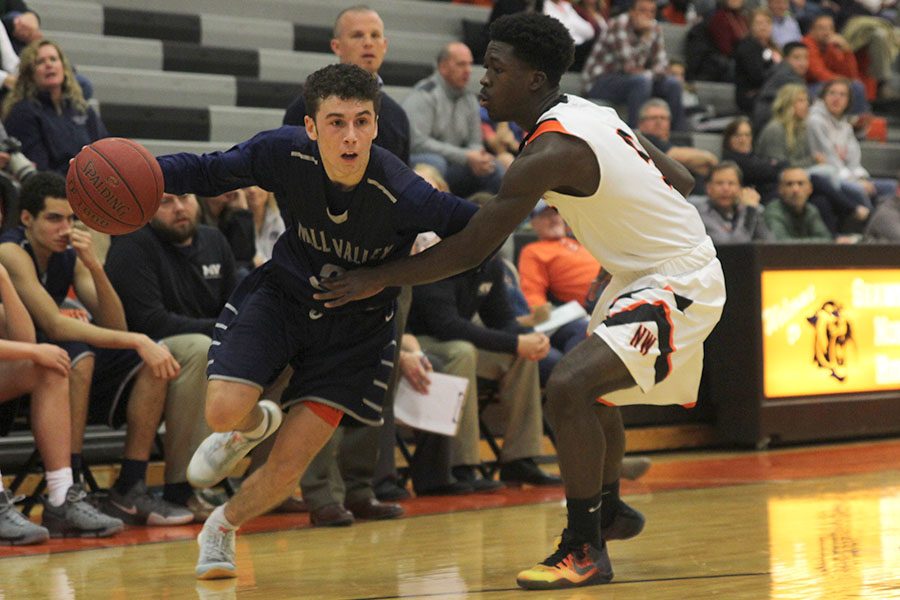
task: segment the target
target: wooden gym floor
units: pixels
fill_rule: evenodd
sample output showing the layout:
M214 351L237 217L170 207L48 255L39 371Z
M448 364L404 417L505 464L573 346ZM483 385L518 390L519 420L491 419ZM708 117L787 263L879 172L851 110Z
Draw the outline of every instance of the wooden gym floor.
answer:
M55 540L43 546L16 548L0 547L0 600L102 598L129 600L197 598L203 600L298 598L498 598L776 599L900 598L900 439L818 446L763 452L697 452L654 456L654 465L642 480L622 484L627 501L647 516L647 529L633 540L609 544L616 575L613 584L556 593L522 592L515 585L515 573L547 556L564 523L562 488L509 490L487 495L406 500L407 517L389 522L363 522L341 529L309 529L307 515L260 517L243 528L238 538L238 580L198 583L193 577L198 526L131 529L109 540Z

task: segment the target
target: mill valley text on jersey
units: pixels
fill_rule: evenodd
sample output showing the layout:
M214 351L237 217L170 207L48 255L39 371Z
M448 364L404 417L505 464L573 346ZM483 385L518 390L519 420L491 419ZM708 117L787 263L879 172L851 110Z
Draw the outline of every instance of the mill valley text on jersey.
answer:
M236 188L256 185L275 193L287 229L275 244L269 269L288 293L317 310L326 310L312 296L321 280L341 272L408 254L416 235L421 232L433 231L443 238L462 229L477 209L473 205L450 194L438 192L389 152L374 145L362 181L352 190L343 190L328 179L320 157L318 145L310 139L302 128L288 126L262 133L226 151L200 155L182 153L159 157L168 193L214 196ZM392 287L371 298L343 306L339 311L357 311L386 305L394 299L398 290Z

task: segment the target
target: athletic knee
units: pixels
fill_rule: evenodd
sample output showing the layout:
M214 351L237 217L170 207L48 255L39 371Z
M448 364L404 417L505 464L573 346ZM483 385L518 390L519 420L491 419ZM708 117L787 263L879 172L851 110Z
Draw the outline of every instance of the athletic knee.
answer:
M247 389L236 389L235 384L216 380L208 382L205 409L205 415L207 423L212 430L218 432L231 431L255 406L259 399L259 393L250 392L248 386L241 386Z
M545 389L547 399L544 409L548 417L553 421L573 417L581 410L579 387L577 380L557 368L550 376Z

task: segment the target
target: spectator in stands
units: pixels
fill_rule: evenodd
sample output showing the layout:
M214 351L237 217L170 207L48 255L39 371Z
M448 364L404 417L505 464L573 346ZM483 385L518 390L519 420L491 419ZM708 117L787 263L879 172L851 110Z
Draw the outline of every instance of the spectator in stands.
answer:
M0 86L0 101L10 91L14 88L17 80L18 73L19 59L18 55L15 51L7 33L4 28L0 28L0 80Z
M831 15L823 14L814 19L808 33L802 40L809 50L809 67L807 75L811 95L816 95L824 83L840 78L847 78L851 89L852 101L849 106L849 112L854 115L869 112L871 108L866 98L866 90L859 71L856 58L851 47L845 39L835 31L834 19Z
M593 37L595 42L605 31L607 27L607 22L610 16L610 8L608 0L575 0L572 4L579 15L592 26L594 33Z
M587 20L580 14L569 0L543 0L542 13L560 21L567 29L575 44L575 57L569 71L580 71L583 66L595 40L595 24Z
M840 229L858 229L858 225L865 222L870 213L865 193L861 188L842 181L838 176L837 168L827 163L824 155L820 153L812 154L807 133L807 118L809 111L809 100L806 84L795 83L782 86L773 104L773 117L761 132L755 145L758 154L769 159L805 168L810 176L814 191L811 201L816 207L832 234L836 235ZM848 219L853 221L857 226L841 224Z
M864 240L872 242L900 242L900 184L893 197L885 200L876 208L864 231Z
M276 202L274 194L256 186L244 189L250 211L253 215L254 229L254 244L256 253L253 260L254 267L261 265L272 257L272 252L275 242L285 230L285 226Z
M500 164L506 169L511 164L518 152L524 133L516 123L502 122L496 123L491 120L485 108L481 107L480 113L482 134L485 147L495 156Z
M812 192L812 185L806 171L799 167L787 167L781 171L779 178L778 198L767 206L763 214L766 224L776 241L785 242L797 241L814 242L829 242L834 241L817 208L807 202Z
M896 27L896 2L894 2L894 23L887 17L878 16L879 9L888 6L888 2L877 3L859 2L852 2L850 9L844 13L852 15L844 24L842 34L848 45L857 57L861 78L866 88L867 98L896 99L896 92L892 93L885 84L895 76L894 62L900 49L900 35Z
M403 104L411 123L412 133L412 159L414 163L424 162L436 167L456 195L466 196L482 189L497 193L504 170L498 160L484 149L481 132L480 107L475 93L466 89L472 70L472 55L468 47L459 42L453 42L443 47L437 58L437 70L432 76L417 83Z
M81 452L87 416L115 427L128 422L122 468L103 510L131 524L170 525L188 523L194 518L191 512L151 495L145 485L146 470L155 435L164 411L168 382L178 374L180 367L168 349L144 334L128 332L121 302L94 253L89 233L74 226L74 215L66 197L65 180L58 174L47 172L34 175L25 182L20 198L22 226L0 235L0 262L9 272L23 301L38 329L38 339L49 341L66 350L72 362L70 382L72 469L80 477L82 463ZM60 308L71 286L86 311L63 313ZM179 401L202 403L200 397Z
M0 264L0 404L30 393L30 421L36 444L42 458L48 490L48 495L42 517L42 526L35 525L14 508L11 493L5 490L0 476L0 545L20 545L42 543L50 537L73 536L107 537L123 529L122 521L100 513L86 501L80 482L75 484L70 463L70 443L69 376L71 365L68 354L61 348L52 344L37 343L34 325L5 268Z
M196 197L190 194L179 196L164 194L159 208L149 224L135 232L114 238L105 262L105 270L122 303L129 330L163 342L181 365L181 373L169 384L168 395L172 400L166 403L165 457L166 463L164 500L188 508L201 523L213 508L195 494L187 481L186 470L194 451L211 432L204 417L207 357L215 322L237 282L235 259L225 237L218 229L199 224L199 207Z
M534 457L539 455L543 429L538 367L537 362L549 353L550 345L546 335L521 330L506 295L501 258L495 257L479 268L441 281L413 288L413 299L408 326L426 352L436 355L440 360L462 353L472 356L467 364L477 367L468 374L469 386L458 433L453 442L453 475L459 481L476 481L475 466L480 463L478 448L478 410L476 373L485 378L499 380L498 397L506 416L500 479L508 482L551 485L560 483L560 479L545 473L534 463ZM477 313L483 325L471 321Z
M798 21L790 12L791 5L789 0L768 0L767 5L773 19L772 30L772 40L779 49L783 49L789 42L798 42L802 40L802 35Z
M725 57L732 58L737 43L750 33L749 23L744 12L744 0L720 0L718 6L710 18L708 28L712 42L718 52Z
M850 98L851 83L847 79L840 78L828 82L821 88L820 97L810 110L807 131L811 152L823 154L826 162L838 170L838 177L850 188L862 189L868 202L866 206L871 209L878 197L893 195L897 183L895 179L873 178L861 164L861 149L847 115Z
M753 132L749 118L742 116L736 118L726 126L723 136L722 159L735 162L741 169L743 176L742 202L746 203L757 204L761 201L767 203L774 198L777 193L779 173L786 163L755 153L753 149Z
M40 26L40 20L37 14L29 8L23 0L7 0L0 4L0 11L4 27L14 46L16 53L20 53L24 48L33 42L44 38Z
M628 12L610 20L609 26L603 36L596 43L582 73L584 88L587 97L600 99L615 103L628 103L628 124L634 128L638 123L640 109L651 96L661 97L668 103L670 114L674 116L673 128L677 130L685 129L686 125L682 103L682 88L680 82L666 72L668 60L661 28L655 19L656 3L652 0L634 0L632 7Z
M783 47L783 61L773 68L763 84L757 96L752 115L754 127L759 130L771 119L771 107L772 103L782 87L789 84L797 84L806 85L806 78L809 66L809 52L806 46L800 42L790 42Z
M709 181L706 186L707 201L698 208L708 234L716 245L722 244L745 243L753 241L772 241L772 236L765 224L760 208L745 204L740 201L741 183L741 170L735 163L730 161L724 161L713 168Z
M539 240L523 246L518 259L518 283L532 315L538 312L549 315L553 305L576 301L588 310L588 292L600 272L600 264L579 242L569 235L568 226L558 212L541 199L532 211L530 223ZM564 325L550 335L551 348L547 356L540 361L539 365L542 387L549 379L550 374L563 355L585 339L589 320L581 318Z
M388 519L402 516L403 510L399 504L379 502L372 487L382 428L360 425L350 418L351 425L340 426L303 473L301 485L313 525L350 525L354 519ZM357 6L341 11L335 19L331 48L342 64L353 64L365 70L382 83L379 73L388 48L383 21L377 12L366 7ZM409 164L411 136L409 119L401 106L382 90L378 121L378 134L373 142L391 152L405 163ZM302 93L286 110L284 124L302 125L307 111ZM397 328L396 337L399 349L402 330ZM291 509L289 504L281 506L286 510L300 509L298 505ZM385 406L392 396L385 396ZM259 458L254 453L254 466Z
M751 14L750 33L736 44L734 49L735 71L735 97L737 105L744 113L752 114L757 95L774 67L782 61L780 49L772 40L772 15L767 9L757 9Z
M8 133L22 141L23 153L42 170L52 170L64 175L67 171L69 161L85 145L109 135L99 115L86 103L81 85L76 79L68 60L59 46L52 41L41 39L30 44L21 53L17 83L3 102L2 116Z
M232 251L237 269L237 277L238 281L244 278L254 266L254 258L256 254L254 216L250 209L245 189L237 189L215 197L199 197L201 212L201 221L205 225L219 229L226 238Z
M377 78L379 83L383 83L378 73L386 55L388 44L383 22L376 11L363 7L352 7L341 12L336 19L331 42L331 49L341 63L359 66ZM405 163L410 165L410 125L406 113L400 105L382 90L378 124L378 135L373 143L390 151ZM306 110L305 101L301 93L287 109L283 120L283 124L302 126Z
M706 179L714 166L719 162L717 158L712 152L688 146L675 146L670 142L671 126L671 113L667 103L659 99L650 99L642 106L639 115L638 128L653 144L672 158L685 166L696 176Z

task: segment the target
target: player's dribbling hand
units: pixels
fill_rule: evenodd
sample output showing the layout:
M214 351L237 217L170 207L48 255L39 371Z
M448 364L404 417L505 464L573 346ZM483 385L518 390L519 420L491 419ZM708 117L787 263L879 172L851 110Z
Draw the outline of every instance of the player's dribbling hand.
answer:
M327 288L327 291L314 294L314 299L324 302L325 308L335 308L353 301L361 300L375 295L382 291L385 286L377 282L376 277L371 269L362 268L348 271L330 278L320 281L320 286Z
M149 366L154 376L160 379L168 380L172 379L178 375L180 371L180 366L165 345L161 343L157 343L145 335L141 335L141 340L136 350L146 365Z
M44 344L37 344L32 361L39 365L53 370L63 375L68 375L71 367L70 359L67 352L60 347L53 344L42 343Z

